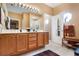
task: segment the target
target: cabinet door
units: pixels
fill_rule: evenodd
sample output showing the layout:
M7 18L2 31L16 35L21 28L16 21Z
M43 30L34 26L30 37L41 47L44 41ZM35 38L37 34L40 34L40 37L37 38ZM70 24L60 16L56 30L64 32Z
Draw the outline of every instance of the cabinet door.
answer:
M45 33L42 32L38 33L38 47L44 46L44 34Z
M44 40L45 44L48 44L49 42L49 34L50 33L46 32L44 34Z
M1 35L0 36L0 55L11 55L16 53L16 35L11 35L7 34L3 35L5 34Z
M16 54L16 43L17 37L16 39L16 34L10 34L5 36L9 37L8 38L8 49L9 55L13 55Z
M29 50L33 50L37 48L37 42L36 41L32 41L30 42L29 43Z
M20 52L27 51L27 44L28 46L27 41L28 37L27 39L27 34L18 34L17 37L17 51Z
M30 33L29 36L29 50L33 50L37 48L37 34L35 33Z
M0 56L3 55L8 55L8 40L6 35L0 35ZM6 38L6 39L5 40L5 38Z

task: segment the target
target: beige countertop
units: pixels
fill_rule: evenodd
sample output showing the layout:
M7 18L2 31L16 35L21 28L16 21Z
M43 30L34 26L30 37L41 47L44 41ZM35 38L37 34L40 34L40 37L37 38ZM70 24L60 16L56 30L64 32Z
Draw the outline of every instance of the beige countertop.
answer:
M40 33L38 32L1 32L0 34L20 34L31 33Z
M30 32L23 30L21 33L20 30L4 30L0 32L0 34L13 34L24 33L34 33L43 32L47 32L42 30L35 32Z

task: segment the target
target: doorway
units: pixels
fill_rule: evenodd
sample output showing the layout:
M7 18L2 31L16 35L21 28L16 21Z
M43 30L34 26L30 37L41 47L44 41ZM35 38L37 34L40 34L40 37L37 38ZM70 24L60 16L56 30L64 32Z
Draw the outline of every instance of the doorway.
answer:
M62 45L63 32L63 23L64 25L63 18L63 13L60 13L60 14L53 16L52 15L51 26L51 37L53 42L58 44Z

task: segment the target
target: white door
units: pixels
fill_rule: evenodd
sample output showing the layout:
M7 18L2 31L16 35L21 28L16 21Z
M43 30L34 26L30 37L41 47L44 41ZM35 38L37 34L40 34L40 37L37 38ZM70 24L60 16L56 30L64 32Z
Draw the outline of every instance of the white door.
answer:
M51 35L52 41L58 44L62 44L63 32L63 15L62 14L58 14L60 15L52 16L51 25ZM58 25L59 23L59 27L60 35L58 37Z

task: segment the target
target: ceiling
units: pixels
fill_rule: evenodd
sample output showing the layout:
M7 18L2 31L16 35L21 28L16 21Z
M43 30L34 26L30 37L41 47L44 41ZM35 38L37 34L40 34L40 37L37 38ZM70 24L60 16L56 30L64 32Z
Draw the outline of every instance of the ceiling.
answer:
M45 5L49 5L48 6L53 8L58 6L64 3L45 3Z

